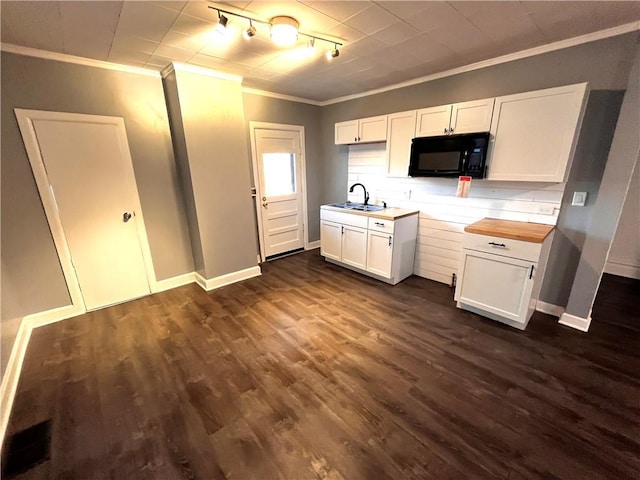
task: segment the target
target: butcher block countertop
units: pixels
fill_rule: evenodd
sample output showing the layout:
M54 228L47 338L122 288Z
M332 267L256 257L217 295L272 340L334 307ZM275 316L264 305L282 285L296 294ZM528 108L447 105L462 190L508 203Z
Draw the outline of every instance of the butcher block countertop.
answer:
M372 212L340 208L329 205L321 205L322 209L340 212L386 220L395 220L412 215L418 214L419 210L415 210L392 207L385 208L381 210Z
M481 220L465 227L464 232L487 235L536 243L542 243L555 227L552 225L524 222L487 218Z

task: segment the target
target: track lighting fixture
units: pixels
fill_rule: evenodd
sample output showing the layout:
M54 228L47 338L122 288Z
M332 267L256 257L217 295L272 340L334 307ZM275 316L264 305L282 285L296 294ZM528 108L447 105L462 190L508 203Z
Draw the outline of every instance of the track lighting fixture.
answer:
M256 29L253 25L251 19L249 19L249 27L243 32L243 36L245 39L249 39L254 36L256 35Z
M322 41L334 45L334 49L327 52L327 58L336 58L339 54L338 46L344 45L333 40L305 33L298 30L299 25L297 20L289 16L277 16L268 21L221 9L214 6L207 7L214 10L218 13L218 23L215 28L216 32L224 35L229 20L228 16L233 16L244 19L249 21L249 27L241 33L245 39L250 39L256 35L257 31L253 23L258 23L270 26L270 38L276 45L283 46L293 46L298 40L299 36L307 37L307 48L310 52L314 50L316 41Z
M228 18L221 13L221 11L218 11L218 15L219 21L215 28L216 32L223 34L226 32L226 27L228 22Z

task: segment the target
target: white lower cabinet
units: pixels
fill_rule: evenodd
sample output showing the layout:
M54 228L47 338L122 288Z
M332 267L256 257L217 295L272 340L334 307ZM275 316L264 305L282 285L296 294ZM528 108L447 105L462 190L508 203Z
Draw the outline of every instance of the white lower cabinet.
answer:
M463 239L463 247L455 296L458 307L504 323L519 329L524 330L535 309L541 286L552 237L548 236L542 244L478 234L465 233Z
M379 279L391 284L395 284L412 274L414 261L418 219L418 213L391 220L350 213L321 209L321 254L327 260Z
M366 269L371 273L385 277L391 277L393 252L393 235L375 231L368 231L367 250L367 257L368 261Z

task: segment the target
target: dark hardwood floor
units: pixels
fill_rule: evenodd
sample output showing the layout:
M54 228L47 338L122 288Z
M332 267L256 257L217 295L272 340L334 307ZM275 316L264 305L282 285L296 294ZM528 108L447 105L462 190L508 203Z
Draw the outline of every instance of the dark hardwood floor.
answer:
M193 284L37 329L29 345L8 434L51 418L51 458L17 479L386 479L637 479L640 471L640 347L639 282L606 276L598 300L590 333L586 334L558 325L555 318L537 313L524 333L455 308L452 289L414 276L393 287L324 262L315 250L264 264L262 276L207 293Z

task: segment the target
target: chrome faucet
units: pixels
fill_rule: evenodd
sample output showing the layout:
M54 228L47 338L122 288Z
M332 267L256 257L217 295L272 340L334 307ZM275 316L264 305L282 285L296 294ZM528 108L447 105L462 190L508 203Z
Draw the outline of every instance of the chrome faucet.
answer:
M364 192L364 205L368 205L369 198L369 194L368 194L365 186L361 183L356 183L352 185L349 190L350 193L353 193L354 189L356 186L360 186L363 188Z

